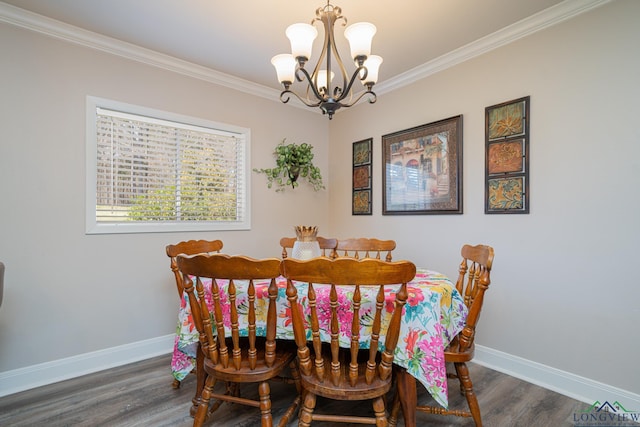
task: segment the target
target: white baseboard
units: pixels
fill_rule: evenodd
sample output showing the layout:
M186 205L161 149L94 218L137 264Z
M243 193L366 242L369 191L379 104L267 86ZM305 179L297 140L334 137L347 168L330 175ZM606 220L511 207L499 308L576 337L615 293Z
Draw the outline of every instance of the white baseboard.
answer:
M0 397L76 377L169 353L173 350L175 334L164 336L53 361L0 373ZM589 404L599 401L619 402L629 408L640 408L640 395L602 383L480 345L476 345L474 362L487 367Z
M79 355L4 372L0 372L0 397L16 393L30 389L99 371L147 359L172 352L174 344L175 334L168 335Z
M603 402L619 402L629 409L640 410L640 394L638 394L583 377L538 363L483 346L476 345L473 362L564 395L591 405L596 401Z

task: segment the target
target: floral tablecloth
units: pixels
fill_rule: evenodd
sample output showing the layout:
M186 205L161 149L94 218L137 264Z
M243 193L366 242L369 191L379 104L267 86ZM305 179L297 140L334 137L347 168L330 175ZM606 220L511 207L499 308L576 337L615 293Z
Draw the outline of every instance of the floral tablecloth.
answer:
M467 309L460 295L447 277L434 271L418 269L415 278L408 285L409 296L404 309L399 341L394 356L394 363L404 368L413 376L422 383L438 403L446 408L448 404L448 397L446 373L444 358L444 349L452 339L462 330L467 314ZM193 369L198 342L198 333L192 320L190 307L185 296L182 300L178 318L178 325L172 361L172 370L174 378L181 380ZM277 301L277 338L294 340L293 332L289 317L290 307L285 295L286 279L280 277L277 281L279 291ZM256 290L257 334L264 333L264 325L266 320L267 290L268 282L254 282ZM375 304L375 295L363 292L361 314L361 342L368 340L372 320L370 314L372 310L366 306ZM346 298L351 289L347 288L340 291L339 298L345 313L350 310ZM236 302L239 313L248 311L246 295L239 295ZM350 344L350 326L345 326L345 330L341 337L341 345L348 348ZM386 321L389 321L395 295L391 290L386 297L388 309ZM323 293L328 298L328 287L315 286L318 301L322 301ZM306 296L307 284L297 283L299 297ZM210 283L204 283L206 296L210 298ZM301 302L304 310L308 313L304 298ZM246 325L240 324L240 328L246 333ZM320 322L329 323L328 316ZM222 314L228 319L228 311ZM238 289L240 282L235 282ZM384 343L384 336L379 341Z

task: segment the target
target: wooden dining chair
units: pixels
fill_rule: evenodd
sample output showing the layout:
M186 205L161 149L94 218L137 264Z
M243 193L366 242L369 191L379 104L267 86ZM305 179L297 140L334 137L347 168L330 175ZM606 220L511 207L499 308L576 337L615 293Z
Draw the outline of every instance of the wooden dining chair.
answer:
M339 240L336 249L337 257L352 257L357 259L366 258L370 258L381 259L381 254L386 252L385 261L392 261L392 256L391 252L396 248L396 242L393 240L381 240L374 238L350 238L352 239Z
M183 241L173 245L166 245L166 251L167 255L171 260L171 269L175 275L177 290L180 298L182 298L184 289L182 289L181 280L177 265L176 258L179 254L192 255L207 253L219 253L223 247L223 242L220 240L206 241L208 240L191 240L187 241Z
M300 400L300 384L295 361L296 355L295 348L276 341L276 300L278 293L276 279L280 274L280 259L272 258L258 260L243 256L231 256L223 254L178 256L177 263L192 312L193 321L199 333L200 344L204 355L204 370L206 378L194 419L194 426L199 426L225 402L250 406L260 410L262 427L273 426L269 380L283 378L282 373L287 369L291 370L291 382L295 383L297 389L293 394L293 402L281 419L279 426L285 426L298 407ZM256 287L254 283L257 279L267 280L269 284L267 290L268 295L265 337L258 336L256 322ZM240 384L256 383L260 399L255 400L240 396ZM242 286L241 281L247 286L248 301L236 301L237 287ZM207 304L202 280L211 281L211 310ZM239 320L246 320L248 327L247 337L240 337ZM217 392L213 389L218 381L224 383L224 391ZM209 402L215 400L210 407ZM224 286L223 281L229 284Z
M469 410L448 409L427 405L416 405L415 410L421 412L440 415L452 415L472 418L478 427L482 427L481 413L466 363L472 360L474 355L474 340L476 328L482 308L485 293L490 283L490 277L494 256L494 250L491 246L481 245L474 246L464 245L461 250L462 260L459 267L459 274L456 284L456 288L464 300L465 304L468 308L468 313L464 327L460 333L454 338L445 350L445 362L453 365L456 373L448 373L447 377L459 380L460 391L466 398ZM390 425L395 427L401 403L397 392L390 418Z
M318 236L317 238L323 257L335 258L335 252L338 240L334 238L326 238ZM288 257L288 250L292 250L296 239L295 237L284 237L280 239L280 245L282 248L282 257L283 259Z
M176 285L179 298L183 297L182 281L177 266L177 256L180 254L191 255L207 253L219 253L223 247L223 242L220 240L190 240L188 241L182 241L176 244L166 246L166 253L170 260L170 267L175 277ZM203 361L203 357L199 348L196 353L196 365L195 372L202 367ZM201 389L204 384L204 377L198 375L196 389ZM180 388L181 382L174 378L172 385L174 389Z
M287 295L291 309L290 313L297 350L299 370L303 391L303 404L299 416L299 426L309 426L312 421L349 422L387 426L385 396L392 384L392 364L400 330L402 310L407 298L406 283L415 278L416 266L409 261L389 262L372 259L357 260L352 258L341 258L335 259L319 258L303 261L287 258L282 261L281 272L287 279ZM358 417L347 414L317 414L315 410L317 396L335 400L352 401L372 400L374 417ZM360 313L362 293L368 287L373 287L375 298L375 310L370 313ZM385 293L392 284L398 285L392 312L387 312ZM339 348L340 331L350 331L350 348ZM320 284L331 285L327 299L319 298L317 292ZM308 290L305 295L299 296L293 281L307 284ZM321 343L320 330L330 333L330 343ZM301 298L308 301L309 312L303 313L300 303ZM370 333L369 337L359 337L362 326ZM361 324L362 315L371 320L370 325ZM382 352L379 346L384 338L384 344Z

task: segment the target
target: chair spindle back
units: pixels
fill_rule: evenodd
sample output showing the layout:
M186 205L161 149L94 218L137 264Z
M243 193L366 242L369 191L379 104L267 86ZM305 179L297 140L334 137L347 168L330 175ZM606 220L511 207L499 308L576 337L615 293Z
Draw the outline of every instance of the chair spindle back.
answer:
M372 258L377 259L381 259L381 254L386 251L385 260L388 261L392 261L392 256L391 252L396 248L396 242L393 240L381 240L374 238L350 238L352 239L339 240L336 249L337 257L351 257L357 259Z
M188 241L183 241L173 245L167 245L166 250L167 256L169 256L171 260L171 269L175 276L178 293L181 299L184 290L181 286L182 281L178 269L176 257L180 254L191 255L206 253L219 253L223 246L223 242L220 240L206 241L208 240L190 240Z
M282 275L288 279L287 296L290 302L293 327L297 346L300 371L304 375L315 375L319 381L328 377L333 384L337 386L343 369L348 373L348 382L354 388L361 381L369 385L377 377L382 380L387 380L391 373L391 366L399 334L402 310L407 298L406 284L414 278L416 271L415 265L407 261L396 262L392 263L374 259L339 258L334 260L323 258L317 258L311 260L303 261L284 259L282 263ZM364 378L359 375L360 327L362 290L367 287L377 288L375 310L369 343L368 359L365 363ZM308 284L307 298L310 309L308 323L303 315L294 281ZM386 312L385 295L385 286L398 285L395 300L395 306L389 322L383 318ZM339 335L341 330L349 330L351 337L349 356L344 365L340 357ZM320 338L320 329L328 330L330 334L330 364L326 367L323 360L323 345ZM329 304L319 305L315 287L318 284L330 284ZM380 337L384 332L385 338L384 349L378 362L377 356ZM343 302L342 298L351 292L344 292L344 286L350 286L353 295L350 303ZM307 345L307 336L311 336L314 361ZM383 323L389 324L385 332L382 327ZM306 325L311 329L307 335ZM328 318L328 322L319 320ZM344 310L351 310L347 315Z
M463 352L473 344L476 326L480 316L485 292L490 284L490 274L494 257L494 251L492 247L484 245L470 246L472 245L464 245L461 250L462 260L459 267L459 275L456 283L456 287L458 291L463 297L465 305L468 307L468 314L464 328L458 336L458 351Z
M332 258L336 257L335 251L338 243L338 240L334 238L326 238L318 236L317 238L323 257ZM282 257L283 259L288 257L288 250L293 249L294 243L298 240L294 237L284 237L280 239L280 245L282 248Z
M177 265L181 273L185 291L188 296L194 322L200 335L200 343L204 354L215 364L220 364L224 368L232 367L236 370L240 370L245 356L249 369L255 369L257 361L256 338L256 289L254 281L258 279L266 279L270 282L267 289L268 295L268 302L264 359L266 366L271 366L274 360L276 341L276 311L275 302L278 291L275 279L280 275L280 260L275 258L258 260L243 256L231 256L222 254L213 255L177 256ZM248 281L248 307L245 315L238 310L236 298L237 294L237 284L241 281ZM245 316L248 327L248 349L242 350L239 329L239 316ZM211 306L212 314L205 298L204 282L210 282L212 297ZM231 336L230 343L224 337Z

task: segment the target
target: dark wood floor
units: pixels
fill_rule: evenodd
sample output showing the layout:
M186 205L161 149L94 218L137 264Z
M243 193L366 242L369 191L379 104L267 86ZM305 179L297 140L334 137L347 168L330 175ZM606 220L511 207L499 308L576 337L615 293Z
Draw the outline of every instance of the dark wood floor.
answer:
M177 391L171 388L170 355L159 357L0 398L0 426L191 426L193 421L189 414L196 378L191 374ZM584 411L589 405L472 363L470 370L481 409L485 426L521 426L525 427L573 426L573 412ZM226 404L217 411L215 420L207 424L215 426L239 426L254 427L260 425L258 409ZM293 397L294 386L276 383L271 387L275 422ZM469 419L437 416L419 413L417 417L419 426L469 426L474 424ZM318 408L343 409L345 414L368 414L369 403L355 403L329 402L318 400ZM450 383L450 407L463 403L454 383ZM424 403L432 399L423 388L419 394L419 402ZM317 422L313 427L325 427L332 424ZM242 394L249 395L254 391L247 388ZM297 419L289 425L297 425Z

